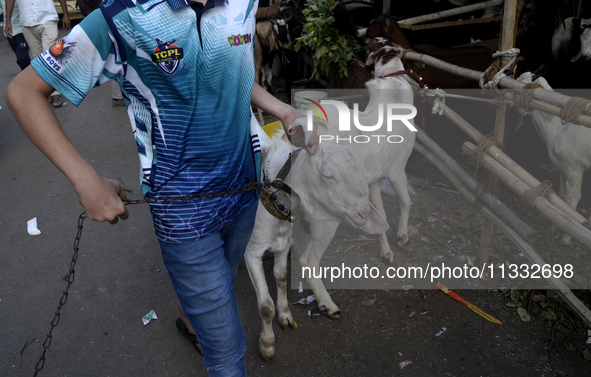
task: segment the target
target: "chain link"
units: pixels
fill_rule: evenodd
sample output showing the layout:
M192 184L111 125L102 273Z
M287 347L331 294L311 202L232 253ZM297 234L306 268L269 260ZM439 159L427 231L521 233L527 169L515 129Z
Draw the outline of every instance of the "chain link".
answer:
M34 377L43 369L45 362L45 357L46 351L50 348L53 337L53 330L59 323L61 315L60 311L67 301L69 288L73 283L75 279L75 267L78 257L79 245L82 233L84 220L88 217L84 211L78 218L78 228L75 240L73 246L73 256L70 263L67 284L54 315L49 332L43 344L43 351L35 367ZM251 181L250 180L247 187L234 190L227 190L220 192L214 192L174 197L152 198L147 198L136 200L128 199L124 205L134 205L148 203L183 201L188 201L203 198L209 198L241 193L258 190L264 187L272 187L276 189L281 189L285 184L280 180L274 180L276 181L263 183Z

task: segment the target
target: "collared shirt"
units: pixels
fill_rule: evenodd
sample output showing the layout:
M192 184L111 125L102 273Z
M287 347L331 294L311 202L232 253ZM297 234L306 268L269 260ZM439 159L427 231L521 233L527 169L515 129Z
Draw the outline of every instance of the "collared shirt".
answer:
M16 2L15 2L11 19L12 29L12 36L17 35L23 33L22 28L20 25L19 10L17 5ZM5 19L6 17L6 7L5 0L0 0L0 7L4 14ZM3 34L6 36L5 28L3 26Z
M66 37L32 62L32 66L42 78L77 106L93 87L114 79L120 83L139 152L142 194L147 198L160 198L239 189L247 185L246 177L256 181L260 171L260 150L256 133L252 131L250 102L254 80L253 46L257 0L215 1L215 6L204 9L200 22L201 36L198 31L195 11L183 0L108 0L88 16ZM243 209L258 200L254 192L187 201L161 202L150 204L158 238L166 242L188 242L212 234L230 222Z
M15 3L18 7L20 11L20 25L27 27L31 27L43 24L48 21L58 21L59 19L53 0L15 0Z

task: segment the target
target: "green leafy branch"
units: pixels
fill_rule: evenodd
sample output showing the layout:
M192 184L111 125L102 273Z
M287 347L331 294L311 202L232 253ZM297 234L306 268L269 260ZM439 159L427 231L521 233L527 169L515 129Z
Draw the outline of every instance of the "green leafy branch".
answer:
M311 49L314 66L312 78L316 80L320 78L321 74L327 76L333 66L338 66L339 77L348 77L348 63L355 54L362 49L356 39L350 36L339 34L338 30L332 26L336 20L330 10L333 6L337 4L339 0L308 0L306 3L306 9L303 10L308 22L303 26L302 36L296 40L293 46L297 53L303 46L307 46Z

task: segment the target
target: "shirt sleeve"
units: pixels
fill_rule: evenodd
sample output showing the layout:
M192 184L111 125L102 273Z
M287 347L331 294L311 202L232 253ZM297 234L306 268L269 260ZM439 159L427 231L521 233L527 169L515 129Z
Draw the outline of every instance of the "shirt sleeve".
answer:
M93 87L98 86L113 79L119 75L123 75L123 65L117 58L111 30L99 8L90 14L65 37L33 60L31 64L38 75L51 86L57 90L76 106L80 104Z

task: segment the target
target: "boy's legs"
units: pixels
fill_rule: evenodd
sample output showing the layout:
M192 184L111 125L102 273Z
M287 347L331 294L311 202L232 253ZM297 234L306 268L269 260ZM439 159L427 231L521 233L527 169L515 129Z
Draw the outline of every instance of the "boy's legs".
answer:
M161 242L163 258L182 307L183 312L196 332L204 355L204 363L210 376L245 376L243 353L246 347L246 343L239 316L238 309L232 283L237 273L238 267L251 234L255 219L257 202L240 214L233 222L219 233L191 243L175 244Z

